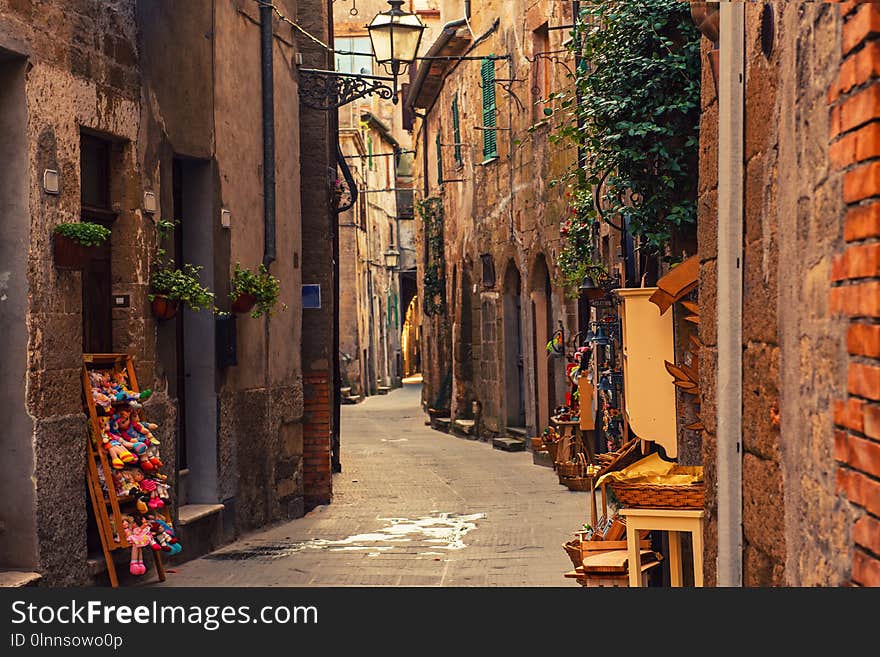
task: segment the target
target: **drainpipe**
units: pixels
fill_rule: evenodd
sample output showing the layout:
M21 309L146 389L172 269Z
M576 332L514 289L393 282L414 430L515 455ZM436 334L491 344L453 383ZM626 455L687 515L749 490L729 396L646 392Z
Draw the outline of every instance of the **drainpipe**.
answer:
M743 189L744 49L744 7L742 3L722 2L720 6L720 52L718 93L719 103L719 147L717 294L717 339L718 343L717 390L717 515L718 528L717 585L727 587L742 586L742 321Z
M275 260L276 248L275 214L276 210L275 193L275 144L273 46L273 8L271 4L260 4L261 69L262 83L263 161L264 201L264 249L263 264L268 266Z

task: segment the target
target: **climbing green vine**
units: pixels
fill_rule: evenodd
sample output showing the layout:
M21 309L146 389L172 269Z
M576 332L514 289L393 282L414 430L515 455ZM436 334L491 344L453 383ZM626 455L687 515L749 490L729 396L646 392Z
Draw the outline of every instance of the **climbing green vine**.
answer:
M574 167L552 184L564 183L569 187L570 215L563 220L561 230L567 246L560 262L564 278L572 283L592 257L596 227L602 220L619 227L628 216L630 231L645 254L671 260L670 243L675 238L693 234L696 221L696 188L698 155L701 65L700 60L700 35L691 17L688 3L677 0L610 0L585 5L572 33L571 49L579 48L580 63L574 75L573 89L551 95L551 115L558 121L550 140L572 142L583 150L584 168Z
M446 307L444 235L444 212L441 198L432 197L417 203L418 212L423 222L423 232L426 248L426 258L423 281L423 308L426 315L431 316L444 314Z

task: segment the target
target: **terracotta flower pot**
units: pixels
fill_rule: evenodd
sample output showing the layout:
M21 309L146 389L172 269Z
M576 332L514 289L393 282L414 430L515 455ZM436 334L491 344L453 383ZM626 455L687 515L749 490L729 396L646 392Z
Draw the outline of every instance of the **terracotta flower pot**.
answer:
M157 319L164 320L173 318L176 314L178 307L177 301L171 299L165 295L157 294L151 303L151 308L154 315Z
M87 265L93 254L96 249L92 247L85 246L66 236L56 233L53 236L53 256L55 265L58 269L67 270L83 270Z
M232 302L231 307L232 312L241 314L250 312L256 303L256 297L248 293L242 293Z

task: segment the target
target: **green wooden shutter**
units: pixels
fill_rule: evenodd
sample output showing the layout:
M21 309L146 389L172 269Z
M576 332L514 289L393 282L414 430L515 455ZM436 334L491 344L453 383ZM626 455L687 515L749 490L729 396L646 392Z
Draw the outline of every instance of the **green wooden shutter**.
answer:
M493 59L483 59L481 68L483 128L496 128L496 119L495 68ZM485 160L497 157L497 140L496 129L483 129L483 155Z
M442 185L443 183L442 153L441 136L439 129L436 138L437 166L437 174L438 184Z
M462 165L462 160L461 137L458 99L457 94L453 97L452 104L452 113L454 148L454 158L456 165Z

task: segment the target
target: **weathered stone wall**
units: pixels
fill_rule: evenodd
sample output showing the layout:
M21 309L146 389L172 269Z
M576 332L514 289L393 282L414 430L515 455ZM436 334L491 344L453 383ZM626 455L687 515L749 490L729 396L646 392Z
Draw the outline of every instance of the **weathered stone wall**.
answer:
M833 585L843 583L851 561L848 531L852 513L835 491L833 464L832 401L842 393L843 329L829 307L827 292L832 256L839 248L843 218L840 174L829 167L829 117L826 95L840 65L841 16L835 4L777 2L746 6L745 155L743 322L743 582L746 586ZM699 219L700 284L702 417L706 425L703 440L703 459L707 480L706 584L715 584L717 550L715 438L717 326L715 259L717 240L717 104L708 66L704 66ZM772 11L775 21L762 20L762 13Z
M539 418L537 399L564 401L565 385L562 359L548 359L546 376L543 367L546 340L537 345L533 299L538 287L538 262L546 261L552 289L548 320L539 316L538 323L547 321L554 330L562 320L568 338L577 330L575 306L559 286L555 260L560 248L559 224L566 207L562 186L550 190L549 183L577 158L575 149L549 143L550 121L536 119L532 109L535 67L545 60L535 56L532 34L545 22L554 27L572 19L567 3L539 2L486 2L473 5L471 24L475 34L490 33L468 56L511 54L509 59L495 60L498 158L483 162L483 131L473 128L483 124L479 61L464 61L452 68L421 130L427 130L429 136L427 195L442 198L446 212L445 230L447 299L450 307L449 326L453 342L470 332L473 344L453 346L451 351L474 364L456 363L452 400L452 417L469 417L474 398L482 404L482 425L486 435L503 433L517 411L506 408L511 399L505 393L505 380L517 377L515 372L506 372L504 339L512 340L516 321L520 326L524 364L525 425L534 433L547 424ZM435 339L440 328L425 320L426 399L433 399L451 362L443 360L442 339ZM520 317L505 319L503 299L505 272L512 261L520 279ZM451 103L457 95L460 116L462 165L455 164ZM565 67L552 61L546 61L550 91L569 86ZM481 256L490 255L495 271L494 285L482 286ZM438 131L441 137L444 179L457 181L438 184L435 141ZM425 196L425 178L420 162L424 154L418 153L414 186L418 198ZM548 53L563 50L564 30L549 31ZM477 300L471 299L471 326L469 332L461 312L467 304L461 301L476 294ZM421 222L417 220L418 254L424 248ZM478 289L463 291L461 281L468 281ZM463 17L459 15L442 16L442 23ZM425 151L420 138L417 149ZM491 30L496 17L500 25Z
M176 377L174 321L158 326L149 311L148 288L155 233L151 219L141 208L144 190L154 191L160 203L156 217L172 218L172 162L175 155L204 159L210 190L206 239L212 241L216 261L204 273L221 307L226 306L232 261L256 267L262 256L262 194L262 140L259 102L259 32L254 5L238 0L196 3L77 0L73 1L3 0L0 4L0 75L8 75L7 52L27 57L28 69L21 89L28 113L21 154L26 164L27 187L16 192L30 203L25 214L3 213L21 224L9 235L25 234L27 282L11 281L19 307L26 291L25 322L28 352L21 349L18 377L23 411L34 420L27 434L35 461L8 464L33 478L31 521L18 518L6 526L15 530L16 551L5 549L10 533L1 534L0 565L38 568L50 586L88 582L84 480L86 425L81 409L81 355L82 331L81 274L54 269L51 253L51 227L80 218L80 130L87 130L111 140L111 199L116 216L111 239L113 293L130 295L130 307L112 309L113 350L133 354L140 387L154 389L146 413L158 423L166 474L175 482ZM300 337L299 122L296 79L291 29L281 30L276 22L276 118L278 166L278 258L271 269L282 281L281 301L289 308L268 320L239 319L239 367L218 374L216 385L219 412L216 501L238 498L236 520L239 530L303 512ZM44 169L59 170L62 193L50 196L41 189ZM219 227L219 207L231 207L235 219L231 232ZM7 93L4 87L0 112L6 118ZM14 494L27 508L28 490ZM0 206L13 196L0 190Z
M338 243L337 217L331 209L330 184L336 173L335 155L338 133L336 113L303 108L300 118L302 238L304 246L302 257L302 283L321 285L322 308L318 309L304 309L302 316L302 335L301 346L305 405L304 428L304 481L305 503L307 509L330 502L332 495L331 465L338 465L340 453L336 448L336 464L332 463L335 440L338 436L338 327L336 294L338 281L334 266L335 250ZM328 17L329 5L318 0L301 0L297 4L296 21L308 32L319 37L326 43L332 43ZM327 70L333 67L332 56L322 47L298 33L291 33L302 55L302 67Z

